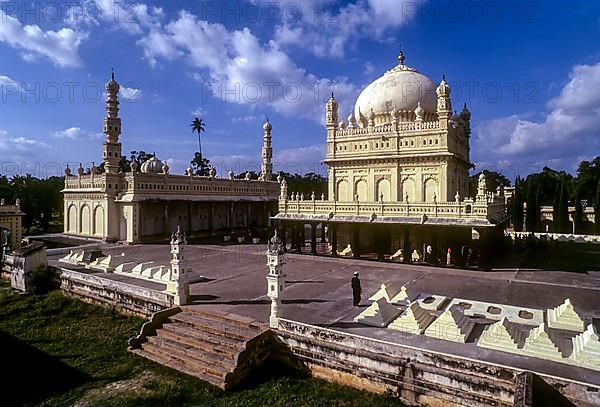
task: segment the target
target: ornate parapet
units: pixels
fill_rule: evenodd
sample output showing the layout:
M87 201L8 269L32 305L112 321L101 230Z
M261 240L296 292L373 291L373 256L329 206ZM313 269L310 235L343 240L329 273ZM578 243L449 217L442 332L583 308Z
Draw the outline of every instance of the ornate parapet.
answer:
M302 200L292 194L292 198L280 197L279 204L279 214L274 218L279 219L302 219L318 221L344 222L385 223L434 224L484 226L492 226L504 220L505 216L504 198L493 195L487 196L482 200L468 198L461 201L447 202L343 202L324 200Z

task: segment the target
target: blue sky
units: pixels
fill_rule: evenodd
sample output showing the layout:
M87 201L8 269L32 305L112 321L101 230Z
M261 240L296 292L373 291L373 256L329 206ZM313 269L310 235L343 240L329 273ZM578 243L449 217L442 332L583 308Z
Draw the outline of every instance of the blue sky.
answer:
M342 116L346 118L360 90L395 64L400 46L406 54L406 63L438 82L444 73L453 88L453 104L458 110L466 100L473 114L472 159L479 169L499 169L511 178L548 166L573 172L578 161L599 155L600 119L600 11L592 2L524 1L438 1L430 0L286 1L174 1L118 2L111 0L87 0L56 2L0 2L0 174L28 173L38 176L54 175L66 164L100 162L104 108L103 88L113 66L122 88L123 151L148 150L171 163L172 172L183 172L198 145L188 126L195 114L207 121L202 153L217 165L218 172L258 169L264 119L267 115L272 123L275 169L293 172L325 171L319 162L324 156L323 104L333 88L340 102Z

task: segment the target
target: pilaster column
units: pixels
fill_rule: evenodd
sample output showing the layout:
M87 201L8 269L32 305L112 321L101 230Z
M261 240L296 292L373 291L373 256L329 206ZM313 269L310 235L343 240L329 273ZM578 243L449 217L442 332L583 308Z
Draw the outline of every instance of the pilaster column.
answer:
M311 253L312 255L316 255L317 253L317 246L316 231L316 227L317 225L313 223L310 224L311 230Z

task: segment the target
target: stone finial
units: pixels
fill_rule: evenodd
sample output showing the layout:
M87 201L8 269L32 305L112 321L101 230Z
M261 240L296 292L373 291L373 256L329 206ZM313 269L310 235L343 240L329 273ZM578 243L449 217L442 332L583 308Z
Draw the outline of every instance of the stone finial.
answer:
M321 195L321 200L324 201L325 201L325 195L323 192Z
M85 170L84 169L82 163L80 163L78 168L77 171L79 176L85 175L84 174Z
M228 176L229 180L234 180L234 172L230 169L228 172Z
M96 166L95 167L95 163L96 162L92 161L92 165L90 171L91 174L93 175L98 173L98 170Z
M304 201L304 195L302 192L300 195L300 201Z
M132 162L130 164L130 169L133 174L137 173L139 165L137 161L136 160L132 160Z
M296 192L296 199L294 200L299 201L300 201L300 193Z
M283 178L281 174L282 173L279 173L276 179L278 183L280 183L281 184L284 179Z
M216 176L216 169L213 167L211 167L209 171L209 177L211 178L215 178Z
M374 127L375 125L375 115L373 110L372 107L368 115L368 126L370 127Z
M191 167L188 167L185 172L185 175L190 176L194 175L193 174L193 171Z
M354 113L353 109L349 114L348 119L348 128L352 128L353 129L357 127L357 122Z
M19 198L18 197L15 201L15 205L18 207L20 207L20 202L21 202Z
M287 183L285 179L283 179L280 183L280 197L283 198L287 198Z
M422 122L424 117L425 110L421 107L421 105L420 101L419 101L416 108L414 112L416 116L416 121L418 122Z
M484 172L481 172L478 178L478 195L483 196L485 196L487 192L486 178Z
M172 233L171 237L171 241L170 244L173 245L181 245L186 244L186 240L185 233L181 231L180 225L178 225L176 231Z
M455 198L455 202L458 203L460 202L460 197L461 199L459 192L457 191L454 198Z
M316 197L315 193L313 192L315 191L312 191L311 196L311 200L314 201L315 201Z
M66 177L72 176L71 175L72 172L69 166L69 164L67 164L65 169L64 172Z
M249 171L247 171L245 175L245 180L247 181L251 180L251 175Z
M4 206L5 204L5 199L3 198L1 199L0 200L0 206Z
M283 254L284 252L283 248L283 244L281 240L278 235L278 232L277 227L274 232L274 236L272 236L269 240L267 244L267 254Z
M162 171L164 175L168 175L169 173L169 167L166 161L163 164L163 166Z

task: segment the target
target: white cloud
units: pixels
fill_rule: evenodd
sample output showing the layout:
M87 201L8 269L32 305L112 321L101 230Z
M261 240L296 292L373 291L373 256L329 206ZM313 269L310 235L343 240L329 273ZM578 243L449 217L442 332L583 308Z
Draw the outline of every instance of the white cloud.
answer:
M202 117L203 117L208 113L200 106L196 108L191 112L192 116L201 118Z
M126 31L131 34L141 34L145 29L149 29L159 24L164 17L163 8L150 6L142 3L136 3L127 1L107 0L83 0L69 8L66 19L66 22L75 27L85 27L102 23L109 25L111 27Z
M141 89L123 86L121 85L120 87L119 96L125 100L125 101L134 102L140 101L143 95L143 91Z
M247 28L240 30L229 30L221 24L207 22L186 11L181 11L178 17L159 29L155 28L149 34L138 41L144 52L146 59L153 65L161 58L167 59L180 58L184 59L193 67L200 70L193 76L201 82L203 97L214 97L233 103L257 106L268 106L280 113L290 116L297 116L320 120L324 114L323 105L333 89L337 98L344 105L350 106L357 93L357 88L344 77L336 78L320 78L297 66L287 54L272 40L263 45ZM156 41L165 45L158 48L153 47Z
M340 58L344 56L346 47L361 38L371 38L383 41L389 29L397 28L411 21L416 17L417 9L425 0L359 0L337 8L331 1L315 2L305 2L299 3L302 10L301 18L283 18L280 24L275 26L274 41L281 46L295 46L308 50L318 57L335 57ZM292 1L284 1L279 3L281 8L286 9Z
M36 151L39 148L51 148L48 144L29 138L21 136L16 137L10 136L6 130L0 130L0 150L8 153L12 154L20 155L24 153L28 153Z
M568 81L557 97L548 102L549 111L541 121L528 120L517 115L491 120L478 125L475 130L475 148L483 154L487 154L491 151L500 158L534 156L544 160L571 159L588 154L590 150L597 151L600 144L598 137L600 133L600 122L597 118L600 114L600 96L597 91L600 87L600 63L593 65L577 65L572 69Z
M28 61L36 60L39 57L44 57L50 60L56 65L61 67L70 66L79 66L81 62L78 52L81 44L87 36L87 33L76 31L70 28L62 28L57 31L50 30L46 31L42 30L38 25L23 25L17 18L7 15L4 11L0 10L0 42L3 42L20 51L23 58Z
M1 93L5 93L4 89L12 88L12 89L16 90L20 89L20 86L18 82L17 82L11 78L5 75L0 75L0 90L4 91Z
M99 139L103 137L103 133L92 133L82 129L78 127L71 127L66 129L54 132L51 135L53 138L71 140L84 140Z
M256 115L247 115L245 116L241 116L232 118L232 123L236 124L239 123L243 123L256 122L258 123L261 118L260 116Z

